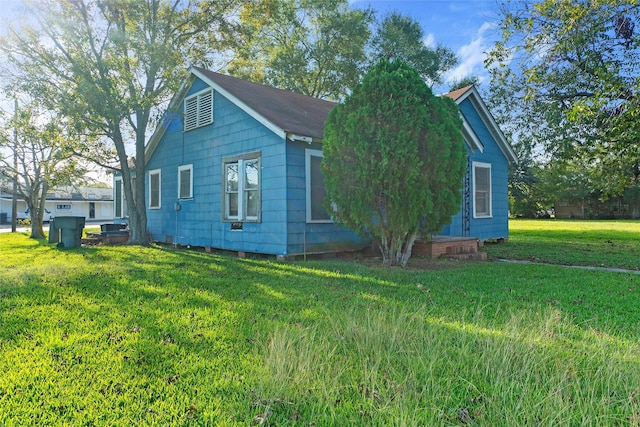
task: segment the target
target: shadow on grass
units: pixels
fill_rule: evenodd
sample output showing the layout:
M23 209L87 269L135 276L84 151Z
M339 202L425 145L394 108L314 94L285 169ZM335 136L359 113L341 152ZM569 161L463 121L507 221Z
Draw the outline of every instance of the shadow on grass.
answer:
M72 403L64 404L63 416L73 419L73 405L82 406L82 398L90 400L84 405L96 408L104 400L109 407L99 410L120 415L125 410L113 405L125 398L128 413L137 413L138 421L183 423L210 420L227 423L232 415L236 420L253 421L254 399L264 377L262 352L276 329L283 326L303 331L311 325L330 323L337 313L362 313L382 308L388 311L396 306L409 310L422 311L433 319L427 327L492 340L502 321L516 311L531 312L547 306L558 307L567 313L579 306L583 314L604 313L589 293L598 289L599 274L592 277L593 283L584 283L588 275L561 276L552 268L525 268L491 264L455 265L449 269L422 272L364 266L353 262L332 261L282 263L158 247L90 247L62 250L22 241L22 259L36 260L32 271L16 265L17 275L0 272L0 306L3 310L1 338L44 350L42 363L57 367L60 384L80 382L72 392ZM603 295L603 300L626 299L622 287L612 289L621 295ZM632 281L630 295L637 300L637 284ZM56 399L47 395L34 400Z

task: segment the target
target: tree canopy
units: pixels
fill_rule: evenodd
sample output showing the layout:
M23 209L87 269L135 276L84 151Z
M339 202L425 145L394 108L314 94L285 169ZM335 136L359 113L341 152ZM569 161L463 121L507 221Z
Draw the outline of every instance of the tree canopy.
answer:
M19 109L14 117L0 128L0 149L7 148L13 155L3 157L0 153L0 165L3 175L17 178L17 193L25 202L31 218L31 238L44 238L43 221L47 191L51 188L74 179L78 179L87 173L87 165L73 156L73 144L77 142L67 133L65 123L47 111L42 111L33 103Z
M418 70L422 78L430 85L441 83L444 74L458 62L455 53L440 44L434 47L426 46L424 32L419 23L410 17L394 12L377 21L374 12L370 9L351 8L348 0L259 0L245 4L240 15L241 33L240 39L232 48L234 56L226 69L234 76L320 98L340 101L359 82L368 68L376 64L380 58L405 61Z
M334 213L335 219L352 229L374 238L379 242L385 265L404 265L408 262L415 239L440 230L460 208L462 187L466 164L466 152L461 132L462 124L457 106L451 99L434 96L417 71L402 61L390 61L383 59L369 71L343 103L332 110L326 123L323 144L323 167L325 187L327 191L326 208Z
M45 0L27 1L31 12L29 21L10 28L8 36L0 39L0 50L11 65L13 89L24 91L66 119L69 128L76 134L87 138L79 153L122 174L124 190L129 209L129 223L132 243L146 243L145 174L145 141L167 101L177 90L190 65L211 65L214 59L211 54L226 45L224 38L233 36L228 17L234 12L235 0L178 0L170 2L151 0L128 1L108 0ZM116 153L116 163L111 163L102 156L105 150ZM133 146L134 165L130 168L128 151ZM131 184L135 172L135 189Z
M385 16L378 25L377 29L372 39L372 52L371 59L374 64L381 58L386 58L390 60L401 60L417 70L423 80L431 86L438 83L442 83L443 74L457 64L458 58L452 50L442 45L438 45L434 47L427 46L424 41L425 37L424 31L418 22L411 17L402 15L396 11Z
M240 17L242 26L241 41L234 46L235 57L227 67L231 74L239 77L319 98L337 100L344 96L360 79L365 58L365 47L370 35L369 25L372 19L371 10L351 9L347 0L258 0L244 4Z
M640 72L638 68L640 49L640 39L637 28L640 23L640 4L634 0L539 0L534 2L526 1L507 1L502 8L502 38L490 53L492 105L508 132L532 153L542 149L555 159L581 159L580 163L588 167L593 178L603 177L592 181L599 189L608 195L619 195L629 186L637 182L640 175L640 122L637 118L640 114Z

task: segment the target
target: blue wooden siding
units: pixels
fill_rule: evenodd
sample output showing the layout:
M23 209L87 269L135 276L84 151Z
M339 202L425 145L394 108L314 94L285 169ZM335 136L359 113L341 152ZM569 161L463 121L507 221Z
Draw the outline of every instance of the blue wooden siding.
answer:
M362 249L369 241L360 237L356 233L332 223L306 223L306 168L305 163L306 149L321 150L321 146L317 144L312 145L300 143L288 142L287 147L286 161L287 173L287 215L288 219L287 238L289 254L316 253Z
M219 93L214 93L214 120L212 124L184 133L181 116L182 104L177 112L166 112L173 117L147 164L147 171L161 169L161 209L148 209L148 230L155 241L176 243L180 245L205 246L229 250L279 255L293 255L363 248L367 241L351 231L330 223L307 223L306 206L306 149L321 150L321 145L287 141L267 128ZM475 161L491 164L492 193L492 218L473 218L473 205L469 234L483 240L508 236L508 219L507 160L468 98L460 104L460 109L484 146L484 153L468 151L470 164ZM261 222L244 222L241 230L231 230L231 222L223 221L223 181L222 158L260 152ZM193 199L178 200L178 166L193 164ZM440 234L463 235L461 211ZM208 88L206 83L196 78L186 96ZM175 203L180 203L180 210L174 210Z
M219 93L214 93L214 123L185 133L179 113L173 115L172 121L147 164L147 170L161 169L161 209L148 209L148 230L155 241L171 241L181 245L208 246L223 249L270 254L283 254L287 252L286 243L286 196L285 141L265 127ZM222 186L223 181L222 158L257 151L261 152L261 223L243 222L243 230L231 230L231 223L222 220ZM193 164L193 199L178 200L177 178L179 165ZM197 78L188 92L187 96L207 88L205 83ZM173 205L179 202L181 209L176 212Z
M473 192L473 176L472 172L473 162L479 162L491 164L492 218L474 218L473 194L471 194L471 201L470 236L476 237L481 240L504 238L508 238L508 161L468 98L458 105L462 113L484 146L483 153L478 150L473 152L467 147L469 157L470 191ZM463 234L463 225L462 210L453 217L450 225L444 228L440 234L458 236Z

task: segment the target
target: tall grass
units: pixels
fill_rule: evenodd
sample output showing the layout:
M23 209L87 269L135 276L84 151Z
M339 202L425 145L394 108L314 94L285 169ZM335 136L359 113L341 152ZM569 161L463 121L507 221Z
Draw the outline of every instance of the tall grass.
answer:
M283 425L298 419L310 420L318 425L484 425L489 426L548 425L635 425L639 420L634 414L640 414L638 358L640 347L637 342L623 342L604 332L577 328L556 309L548 308L541 311L512 314L506 323L490 328L478 328L475 323L481 312L453 320L431 315L427 306L411 312L400 308L378 307L328 315L325 324L306 327L277 328L263 349L267 375L257 400L258 419L265 419L272 425Z

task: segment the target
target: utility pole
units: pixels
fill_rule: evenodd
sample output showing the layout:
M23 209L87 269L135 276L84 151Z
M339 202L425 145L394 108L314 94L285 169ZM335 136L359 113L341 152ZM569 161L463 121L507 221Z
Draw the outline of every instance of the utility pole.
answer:
M17 153L18 137L17 125L18 105L17 97L14 101L15 112L14 119L15 120L14 127L14 148L13 152L14 158L14 176L13 180L12 203L12 232L16 232L17 228L17 183L18 175L17 171L18 167Z

